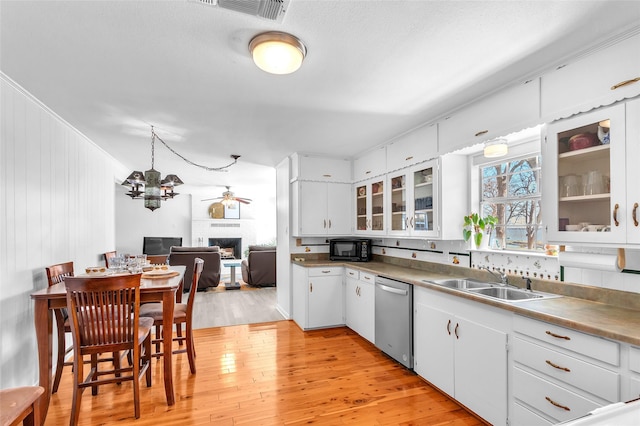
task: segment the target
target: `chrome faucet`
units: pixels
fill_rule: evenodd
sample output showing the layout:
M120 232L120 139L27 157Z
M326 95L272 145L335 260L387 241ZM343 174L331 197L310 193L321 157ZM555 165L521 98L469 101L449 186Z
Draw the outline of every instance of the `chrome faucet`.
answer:
M506 273L501 271L498 268L497 274L496 272L491 270L487 267L483 266L479 268L485 270L490 273L495 277L498 278L501 284L501 285L506 286L508 285L508 277Z

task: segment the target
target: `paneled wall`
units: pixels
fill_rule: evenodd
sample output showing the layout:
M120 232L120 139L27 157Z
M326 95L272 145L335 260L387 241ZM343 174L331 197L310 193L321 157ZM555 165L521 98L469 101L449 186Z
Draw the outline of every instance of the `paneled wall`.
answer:
M74 260L76 271L98 264L102 253L115 247L114 176L123 174L122 166L61 118L26 92L4 74L0 73L1 115L0 178L0 355L1 362L0 388L35 384L38 380L36 343L31 293L47 286L44 266Z

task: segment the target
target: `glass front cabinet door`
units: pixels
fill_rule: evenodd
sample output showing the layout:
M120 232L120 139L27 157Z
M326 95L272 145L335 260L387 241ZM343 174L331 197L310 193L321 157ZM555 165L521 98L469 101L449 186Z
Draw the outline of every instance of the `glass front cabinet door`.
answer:
M368 235L385 234L385 228L384 212L385 204L385 187L384 176L355 184L355 194L356 206L355 210L356 214L356 234Z
M390 193L388 211L389 223L388 230L390 235L435 237L439 234L434 228L437 222L436 211L437 196L436 192L437 184L437 162L429 161L410 168L404 169L388 175L388 184Z
M543 160L543 202L549 241L563 243L626 243L626 225L625 116L625 105L621 104L612 107L604 108L568 119L552 123L547 128Z

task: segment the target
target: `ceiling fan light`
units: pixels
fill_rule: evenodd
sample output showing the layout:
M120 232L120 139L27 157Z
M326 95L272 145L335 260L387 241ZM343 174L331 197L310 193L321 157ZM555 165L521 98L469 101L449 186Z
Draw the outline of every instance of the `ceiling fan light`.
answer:
M298 38L290 34L281 32L265 32L254 37L249 44L249 50L256 65L265 72L282 75L292 73L299 69L306 55L306 47Z
M506 139L498 139L493 141L487 142L484 147L483 153L485 158L497 158L505 156L508 152L508 147Z

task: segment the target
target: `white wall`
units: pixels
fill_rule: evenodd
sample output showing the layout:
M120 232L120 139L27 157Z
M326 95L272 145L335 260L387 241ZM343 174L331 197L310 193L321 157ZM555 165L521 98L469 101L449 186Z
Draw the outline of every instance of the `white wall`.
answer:
M0 388L34 384L38 383L37 352L31 292L48 287L44 267L53 264L74 260L76 271L99 263L103 252L113 247L115 242L114 192L113 187L115 176L122 166L61 118L22 89L8 77L0 72L1 118L0 185Z

